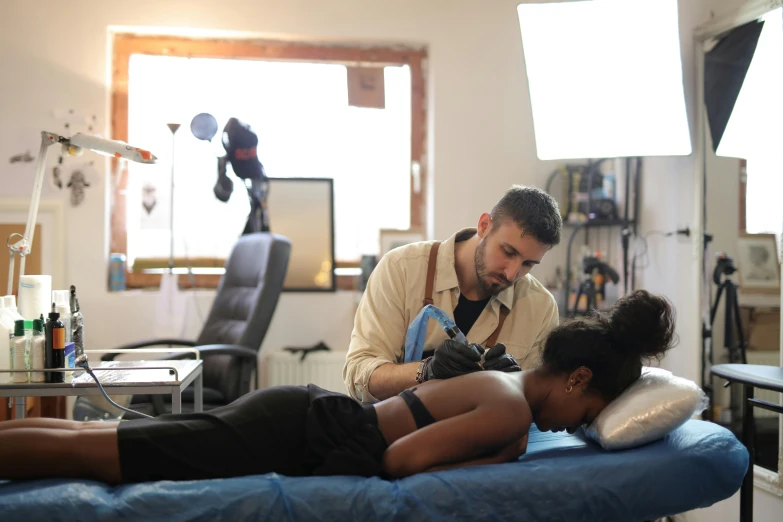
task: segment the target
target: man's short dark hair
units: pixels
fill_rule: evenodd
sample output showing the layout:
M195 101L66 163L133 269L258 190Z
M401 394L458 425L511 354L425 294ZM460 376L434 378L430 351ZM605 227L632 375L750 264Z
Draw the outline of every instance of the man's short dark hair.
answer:
M546 246L552 247L560 243L562 219L557 202L547 193L537 188L515 185L514 184L496 204L490 213L495 228L510 220L523 230L524 235L531 235Z

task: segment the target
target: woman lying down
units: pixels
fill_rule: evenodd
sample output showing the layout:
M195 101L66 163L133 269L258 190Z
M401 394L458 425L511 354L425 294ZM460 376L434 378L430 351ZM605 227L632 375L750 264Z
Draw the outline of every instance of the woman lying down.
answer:
M0 479L63 477L95 479L112 484L162 480L188 480L232 477L275 472L287 476L344 475L403 477L422 472L513 461L525 452L528 432L533 421L541 431L573 430L592 421L608 403L639 378L645 358L661 356L672 345L674 325L672 308L666 299L639 291L618 301L610 313L567 322L555 328L544 343L540 368L516 373L478 372L442 381L430 381L377 404L363 406L347 396L327 392L315 386L282 386L255 391L224 407L201 413L168 415L119 423L70 421L54 419L22 419L0 423Z

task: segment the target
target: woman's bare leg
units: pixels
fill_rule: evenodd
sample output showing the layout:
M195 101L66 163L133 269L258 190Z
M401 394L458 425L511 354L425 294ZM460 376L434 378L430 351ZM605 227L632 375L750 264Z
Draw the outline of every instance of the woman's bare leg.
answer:
M119 421L89 421L83 422L51 418L37 418L32 418L18 419L0 422L0 431L11 429L17 429L22 427L31 428L50 428L76 430L93 429L116 429Z
M121 477L117 433L117 423L93 423L101 426L85 426L86 423L56 419L40 419L36 418L4 422L0 431L0 479L16 480L60 477L92 479L112 484L121 484Z

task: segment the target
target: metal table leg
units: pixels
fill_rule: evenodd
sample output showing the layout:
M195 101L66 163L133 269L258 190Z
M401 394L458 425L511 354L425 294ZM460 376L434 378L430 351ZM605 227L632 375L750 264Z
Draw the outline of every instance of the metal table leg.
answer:
M15 415L15 419L21 419L25 418L25 397L14 397Z
M181 390L179 386L178 386L173 389L172 396L172 413L178 414L182 412L182 397Z
M203 371L198 374L195 380L194 385L194 412L203 412Z
M755 461L755 433L753 405L751 401L754 397L754 387L748 383L743 386L744 392L744 402L743 400L744 413L742 419L742 441L745 445L749 454L749 467L743 481L740 493L740 522L752 522L753 518L754 467Z

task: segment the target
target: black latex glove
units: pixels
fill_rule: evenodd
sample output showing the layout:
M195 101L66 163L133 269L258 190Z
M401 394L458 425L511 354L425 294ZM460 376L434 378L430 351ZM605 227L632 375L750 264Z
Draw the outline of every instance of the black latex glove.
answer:
M479 364L483 350L477 345L472 345L448 339L443 342L434 352L434 354L429 361L423 371L424 380L437 379L446 379L482 370Z
M485 353L484 370L508 372L516 372L521 371L521 368L516 361L511 355L506 353L506 347L501 343L497 343Z

